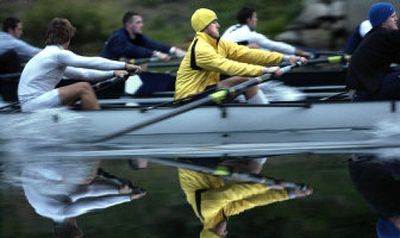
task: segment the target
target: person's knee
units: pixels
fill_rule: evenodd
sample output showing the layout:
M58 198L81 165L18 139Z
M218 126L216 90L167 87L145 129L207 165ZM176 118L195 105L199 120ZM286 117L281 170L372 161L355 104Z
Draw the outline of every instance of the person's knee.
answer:
M81 82L77 83L77 85L78 89L80 93L80 94L84 94L91 93L93 91L91 85L87 82Z

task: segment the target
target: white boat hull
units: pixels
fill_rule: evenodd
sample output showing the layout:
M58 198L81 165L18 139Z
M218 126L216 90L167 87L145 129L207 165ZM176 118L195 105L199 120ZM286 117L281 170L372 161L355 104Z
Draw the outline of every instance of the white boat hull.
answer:
M141 155L145 150L164 149L164 155L171 155L174 151L184 150L186 155L196 151L221 149L221 146L226 146L221 150L225 154L235 150L240 148L240 153L244 155L248 147L247 153L252 154L264 151L272 154L283 153L286 145L288 152L292 146L293 151L307 152L298 146L304 145L311 150L313 146L328 149L334 144L336 150L340 144L343 148L351 144L352 150L356 149L357 143L367 145L371 147L376 139L376 126L383 121L398 119L399 113L396 109L400 104L389 102L364 102L362 103L327 103L313 104L308 107L304 105L296 104L281 106L274 105L260 106L233 106L217 107L211 106L198 108L135 131L129 132L113 139L100 144L90 142L105 136L117 132L133 125L158 116L175 109L156 109L143 113L137 108L126 108L95 111L75 111L74 113L85 119L85 127L90 127L97 135L81 135L80 139L84 138L85 142L78 140L78 144L96 145L98 151L109 151L118 150L123 154ZM49 128L55 128L63 122L65 116L63 111L52 111L45 116L46 121L39 122ZM30 115L22 113L17 114L0 114L1 122L19 120ZM106 150L101 146L107 145ZM73 133L80 134L80 130ZM189 148L189 152L184 148Z

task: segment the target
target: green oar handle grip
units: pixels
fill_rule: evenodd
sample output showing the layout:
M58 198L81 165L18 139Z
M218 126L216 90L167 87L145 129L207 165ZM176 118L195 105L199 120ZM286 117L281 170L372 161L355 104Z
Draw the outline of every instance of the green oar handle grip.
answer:
M219 104L217 103L221 103L229 94L229 90L227 89L222 89L224 90L220 90L209 95L212 99L213 102Z
M351 56L349 55L345 55L341 56L332 56L327 58L329 64L330 63L337 63L348 62L350 60Z

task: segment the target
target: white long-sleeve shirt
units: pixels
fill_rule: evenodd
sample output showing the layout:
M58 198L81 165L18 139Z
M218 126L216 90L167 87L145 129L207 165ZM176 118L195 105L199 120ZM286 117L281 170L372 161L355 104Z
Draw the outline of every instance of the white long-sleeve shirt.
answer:
M21 75L18 87L18 96L20 101L24 102L37 97L55 88L62 78L64 76L75 79L96 80L106 79L113 76L113 70L121 69L125 69L125 63L123 62L114 61L99 57L85 57L77 55L70 51L63 49L62 46L51 45L46 47L29 61L26 65Z
M369 20L364 20L360 25L359 30L359 35L360 33L361 37L364 37L372 28L372 26Z
M0 55L1 55L7 51L11 50L15 51L22 60L27 61L39 52L41 51L41 49L33 46L21 40L16 38L10 34L5 32L0 32Z
M263 48L267 50L274 51L290 55L294 55L296 49L295 47L283 42L279 42L271 40L262 34L258 33L250 28L248 25L237 24L228 28L224 33L221 38L225 40L237 43L246 42L249 44L251 43L255 43L259 45Z

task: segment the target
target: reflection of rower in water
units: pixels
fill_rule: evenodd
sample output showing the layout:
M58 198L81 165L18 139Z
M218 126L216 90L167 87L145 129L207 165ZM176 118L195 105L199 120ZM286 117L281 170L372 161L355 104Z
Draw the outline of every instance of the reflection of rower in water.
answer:
M137 199L145 195L143 190L130 184L129 181L123 180L110 175L102 170L98 170L98 162L94 161L74 161L69 162L61 161L54 161L43 163L30 163L23 167L22 178L24 192L28 201L38 215L51 219L54 223L54 231L56 237L81 237L81 232L76 221L76 217L96 209L102 209ZM95 172L100 171L100 173Z
M379 238L388 237L400 237L400 182L399 178L400 174L400 161L390 160L392 161L383 161L371 155L354 155L349 161L349 170L351 178L357 190L361 194L368 204L380 217L377 223L377 233Z
M178 169L179 175L180 185L186 196L188 202L203 225L203 229L200 234L201 238L223 237L227 235L227 221L230 216L233 216L252 208L259 206L267 205L272 203L309 195L313 191L309 188L303 189L300 187L270 186L263 184L246 182L240 183L225 184L223 178L210 175L203 173L185 169ZM261 171L259 167L263 166L260 160L252 160L248 163L239 162L239 163L232 162L228 164L237 170L241 167L255 171Z

